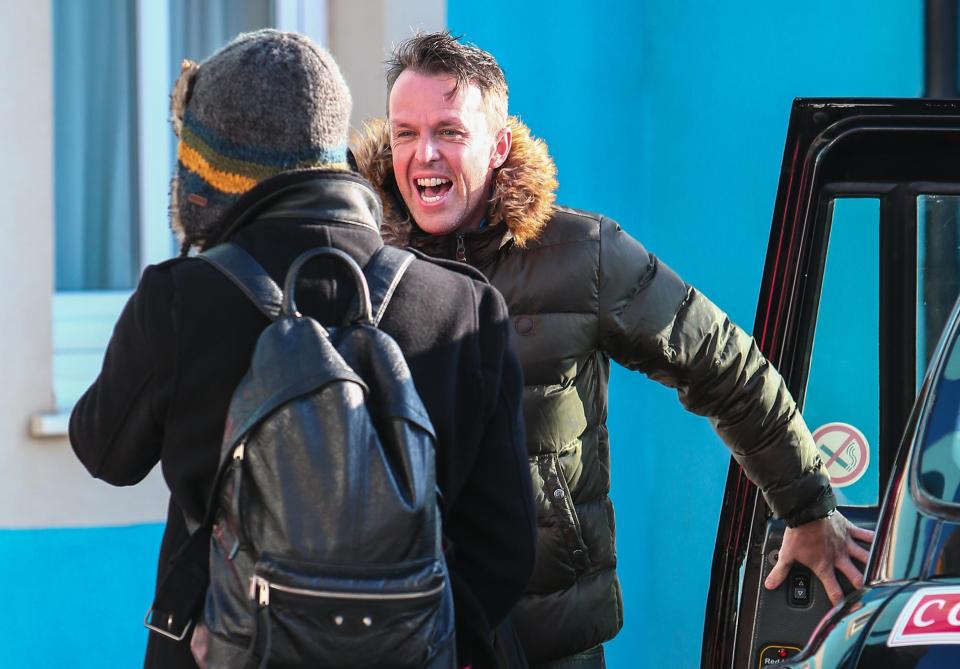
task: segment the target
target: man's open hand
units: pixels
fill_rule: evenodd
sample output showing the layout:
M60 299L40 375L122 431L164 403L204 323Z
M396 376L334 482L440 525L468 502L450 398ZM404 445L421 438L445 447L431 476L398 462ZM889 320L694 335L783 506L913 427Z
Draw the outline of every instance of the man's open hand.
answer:
M856 541L872 544L876 533L855 526L837 511L832 516L791 528L786 529L777 562L765 581L765 588L776 589L786 578L793 563L798 562L810 568L822 583L832 604L838 604L843 598L843 594L834 570L842 572L856 589L863 585L863 574L852 560L865 564L869 552Z

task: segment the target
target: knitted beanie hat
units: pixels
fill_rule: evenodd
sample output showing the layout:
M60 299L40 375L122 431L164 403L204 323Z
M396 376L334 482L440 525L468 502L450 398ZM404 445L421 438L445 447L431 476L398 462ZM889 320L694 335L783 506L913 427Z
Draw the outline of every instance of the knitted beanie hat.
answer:
M346 155L349 120L352 104L349 90L332 55L303 35L272 30L262 30L240 35L199 65L186 60L172 94L172 123L179 140L176 169L171 187L171 226L185 251L189 246L203 247L218 237L226 210L260 181L285 171L311 168L348 169Z

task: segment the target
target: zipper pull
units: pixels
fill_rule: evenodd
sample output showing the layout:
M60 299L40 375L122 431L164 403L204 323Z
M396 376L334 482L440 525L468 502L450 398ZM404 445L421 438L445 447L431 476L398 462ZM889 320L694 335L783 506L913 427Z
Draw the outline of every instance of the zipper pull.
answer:
M269 603L269 589L270 585L268 581L261 577L255 575L250 577L250 582L248 595L250 600L258 599L258 603L262 606L267 606Z
M238 445L235 449L233 453L233 460L244 460L245 443L246 439L243 439Z
M456 253L456 260L462 262L466 262L466 258L464 238L462 232L457 232L456 235L457 246Z
M263 607L264 607L269 605L269 589L270 583L261 577L256 577L256 584L258 592L258 604Z

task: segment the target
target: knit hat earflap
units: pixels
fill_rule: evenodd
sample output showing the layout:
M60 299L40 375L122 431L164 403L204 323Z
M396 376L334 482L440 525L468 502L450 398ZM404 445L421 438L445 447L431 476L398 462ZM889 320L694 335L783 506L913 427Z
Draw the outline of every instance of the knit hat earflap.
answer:
M311 168L347 169L347 139L352 102L349 90L332 55L303 35L272 30L261 30L240 35L199 65L185 60L171 97L172 125L179 139L176 169L171 187L171 226L185 250L193 245L202 248L219 235L225 211L260 181L286 171Z

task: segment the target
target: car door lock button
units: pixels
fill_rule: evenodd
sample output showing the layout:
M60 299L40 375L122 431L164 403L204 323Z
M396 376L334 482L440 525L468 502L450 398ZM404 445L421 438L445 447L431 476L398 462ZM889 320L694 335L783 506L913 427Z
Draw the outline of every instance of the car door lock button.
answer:
M809 606L811 599L811 594L810 590L811 584L811 575L805 570L796 570L791 572L789 580L788 598L790 605L804 607Z

